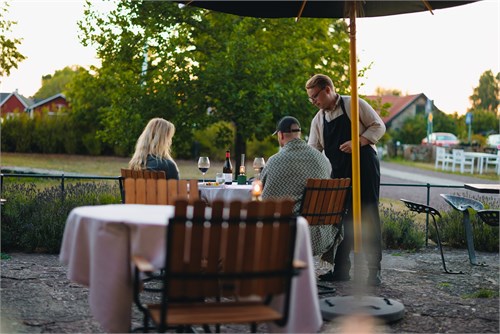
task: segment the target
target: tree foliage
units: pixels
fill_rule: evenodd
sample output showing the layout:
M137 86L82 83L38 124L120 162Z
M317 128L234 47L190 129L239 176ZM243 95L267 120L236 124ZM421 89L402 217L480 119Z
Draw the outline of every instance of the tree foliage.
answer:
M18 38L14 38L7 36L11 33L12 27L18 22L7 20L5 17L8 12L8 8L9 4L7 2L3 2L0 6L0 55L1 53L0 62L0 77L9 76L12 69L17 69L19 63L27 58L18 51L18 46L21 42L23 40Z
M319 72L331 75L340 93L349 93L348 68L349 53L347 28L344 20L304 19L297 23L290 19L256 19L211 12L188 6L183 8L172 2L121 1L106 15L101 14L88 3L84 21L80 22L84 44L94 44L103 65L95 74L101 93L107 95L105 104L98 107L99 121L103 127L97 134L112 145L121 145L124 151L131 151L139 133L151 117L164 117L175 123L177 129L174 143L177 152L190 152L193 131L221 121L230 122L235 130L235 138L228 138L230 142L236 139L236 154L244 153L246 141L252 138L263 139L273 132L277 120L285 115L294 115L301 121L306 131L316 109L308 104L303 86L310 75ZM223 127L219 127L221 136L233 133ZM219 147L222 153L228 147Z
M484 72L481 76L479 80L479 84L475 89L474 87L473 93L470 97L471 103L472 105L469 111L474 111L478 109L484 110L498 114L499 99L500 95L499 96L500 73L495 76L491 70L489 70Z
M71 67L67 66L61 70L56 70L53 75L49 74L42 76L42 85L40 89L35 93L33 97L39 99L45 99L60 93L66 93L66 87L77 74L84 69L82 67L76 66Z

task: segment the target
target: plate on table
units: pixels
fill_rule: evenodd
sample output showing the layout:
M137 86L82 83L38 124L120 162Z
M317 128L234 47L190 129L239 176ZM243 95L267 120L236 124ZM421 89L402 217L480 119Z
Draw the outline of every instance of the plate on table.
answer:
M225 185L223 183L213 182L207 182L203 183L203 182L198 185L202 187L213 188L221 188Z

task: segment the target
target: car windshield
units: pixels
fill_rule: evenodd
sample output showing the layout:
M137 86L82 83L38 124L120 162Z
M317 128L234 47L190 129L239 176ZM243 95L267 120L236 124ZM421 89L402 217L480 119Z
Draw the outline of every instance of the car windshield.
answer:
M437 140L456 140L456 137L453 135L438 135L436 136Z

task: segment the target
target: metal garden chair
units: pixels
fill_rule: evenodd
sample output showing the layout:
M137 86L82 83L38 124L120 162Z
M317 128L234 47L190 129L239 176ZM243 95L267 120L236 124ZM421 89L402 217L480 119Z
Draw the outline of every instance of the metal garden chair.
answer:
M441 257L443 266L445 272L449 274L463 274L463 271L455 272L447 269L440 236L439 229L436 219L436 217L442 218L440 212L434 208L420 203L414 202L404 199L400 199L406 206L411 211L418 213L426 213L430 214L433 220L434 226L436 231L437 241L440 252Z
M486 264L477 262L475 252L473 238L472 226L470 222L470 215L468 209L472 209L476 211L483 210L484 206L481 202L471 199L459 196L452 195L446 194L439 194L446 202L456 210L463 213L463 219L462 221L465 231L467 246L470 263L474 265L484 266Z

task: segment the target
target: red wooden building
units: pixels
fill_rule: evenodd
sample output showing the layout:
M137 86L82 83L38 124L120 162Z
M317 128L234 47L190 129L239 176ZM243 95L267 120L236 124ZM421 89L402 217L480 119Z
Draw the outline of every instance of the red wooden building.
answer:
M28 110L32 117L37 113L42 113L43 111L47 111L49 115L52 115L63 110L68 108L68 103L63 93L59 93L59 94L52 96L48 98L35 103L30 106Z
M0 93L0 112L2 119L10 116L17 112L28 112L30 107L33 103L33 101L21 95L16 91L10 93Z

